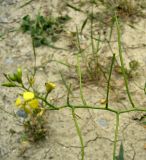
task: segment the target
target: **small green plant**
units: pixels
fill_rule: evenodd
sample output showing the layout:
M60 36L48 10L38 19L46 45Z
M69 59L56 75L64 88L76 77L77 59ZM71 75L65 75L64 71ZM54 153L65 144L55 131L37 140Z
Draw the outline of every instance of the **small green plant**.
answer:
M56 41L58 39L58 35L65 30L63 29L65 22L69 20L70 18L70 17L66 15L67 16L61 16L56 18L50 17L48 18L43 16L39 14L35 17L35 18L33 21L29 15L24 16L22 20L21 28L24 33L26 32L30 34L34 42L34 46L37 47L44 45L51 46L51 43Z

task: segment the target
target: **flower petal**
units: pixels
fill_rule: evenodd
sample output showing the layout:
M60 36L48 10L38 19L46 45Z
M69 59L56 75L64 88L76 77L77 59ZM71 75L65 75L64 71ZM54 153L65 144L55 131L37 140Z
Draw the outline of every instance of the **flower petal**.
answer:
M15 102L15 104L17 107L21 105L22 104L21 99L22 98L18 97Z
M34 99L28 102L29 106L33 109L35 109L39 107L39 101L36 99Z
M23 95L24 100L27 101L28 101L34 98L34 93L32 92L24 92Z

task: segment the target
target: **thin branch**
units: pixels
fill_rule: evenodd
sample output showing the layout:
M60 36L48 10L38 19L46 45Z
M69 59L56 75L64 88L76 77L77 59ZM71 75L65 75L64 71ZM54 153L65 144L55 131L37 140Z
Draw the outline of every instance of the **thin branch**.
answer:
M87 104L84 98L82 87L82 76L80 64L79 57L77 54L77 59L78 73L79 80L80 92L80 96L83 103L85 106Z
M108 108L109 100L109 96L110 84L112 72L115 60L115 54L113 54L111 65L110 70L108 81L107 85L107 89L106 100L106 108Z

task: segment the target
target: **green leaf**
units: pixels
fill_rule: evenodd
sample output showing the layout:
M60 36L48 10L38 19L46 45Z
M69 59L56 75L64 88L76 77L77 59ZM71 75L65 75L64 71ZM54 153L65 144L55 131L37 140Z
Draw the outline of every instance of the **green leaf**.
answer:
M120 147L119 154L116 158L116 160L124 160L124 152L123 143L121 143Z
M88 19L88 16L84 21L81 28L81 35L82 33L84 28L87 23Z
M84 12L79 8L78 8L68 3L66 3L67 7L69 7L75 10L75 11Z
M31 16L27 15L23 17L22 21L21 28L23 32L26 32L31 30L31 22L30 17Z

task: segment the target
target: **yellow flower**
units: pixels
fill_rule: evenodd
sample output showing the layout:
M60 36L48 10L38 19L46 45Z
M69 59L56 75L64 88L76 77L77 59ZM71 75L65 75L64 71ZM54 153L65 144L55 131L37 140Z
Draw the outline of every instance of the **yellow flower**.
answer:
M32 114L33 112L34 111L39 108L39 100L35 98L35 96L33 92L25 91L27 92L23 92L23 99L22 101L20 97L17 98L15 103L18 108L19 105L19 108L23 110L28 114Z
M32 92L24 92L23 95L24 100L27 101L32 100L34 97L34 93Z
M15 104L17 107L21 105L22 104L21 99L22 98L18 97L15 102Z
M33 109L35 109L39 107L39 101L36 99L34 99L28 102L29 106Z
M49 83L45 83L46 88L47 92L51 92L56 86L54 83L48 82Z

